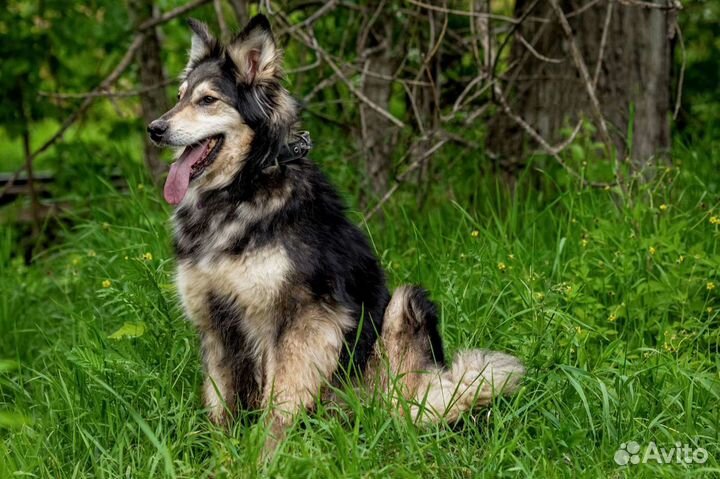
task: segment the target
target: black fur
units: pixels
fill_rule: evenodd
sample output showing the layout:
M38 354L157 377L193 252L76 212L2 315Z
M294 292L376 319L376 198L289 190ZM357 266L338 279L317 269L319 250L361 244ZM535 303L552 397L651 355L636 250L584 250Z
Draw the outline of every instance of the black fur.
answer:
M239 326L243 318L244 312L230 299L210 294L207 300L213 329L218 335L225 351L224 362L232 366L232 387L236 395L235 399L244 410L252 410L260 408L261 389L255 378L256 365L248 343Z
M383 271L362 231L348 220L344 203L318 167L307 157L286 154L297 137L297 105L282 86L280 69L267 18L256 16L228 47L220 46L203 25L191 22L191 27L208 48L205 58L195 58L186 70L186 93L165 117L190 106L191 91L201 82L210 81L224 111L237 125L237 133L224 126L217 135L225 135L214 161L226 160L203 181L201 173L175 212L175 248L179 263L178 284L189 315L200 329L209 377L223 381L223 396L232 412L236 404L247 410L271 404L276 384L289 407L312 407L308 393L314 394L333 373L337 384L346 372L353 381L367 373L368 382L388 386L381 362L382 347L376 348L380 333L390 357L388 363L401 367L406 358L412 366L451 375L456 373L447 369L438 326L438 314L426 291L419 287L398 288L386 319L385 313L390 300ZM409 377L410 397L440 378L398 369L389 373ZM222 422L226 416L212 390L205 389L206 400L215 421ZM273 433L281 432L289 423L282 413L274 412ZM233 105L243 122L227 112L227 105ZM223 148L236 148L225 153L246 152L243 158L223 153ZM338 354L339 334L344 333L344 346ZM263 55L258 54L258 48L272 48Z
M383 272L364 236L347 218L345 206L334 189L313 162L307 158L271 169L280 151L293 135L296 117L285 118L283 124L271 123L264 110L275 106L279 95L286 94L278 84L237 85L232 63L225 55L220 58L207 58L190 72L187 78L189 92L197 82L212 79L214 87L233 103L245 121L256 133L243 167L227 187L202 193L199 204L204 214L193 215L191 210L196 205L182 205L174 216L183 241L175 241L176 252L179 259L193 260L197 252L215 232L211 226L234 221L236 208L244 203L261 204L271 196L289 185L293 193L287 202L279 211L248 226L222 253L241 255L254 249L278 242L288 251L293 262L294 277L290 281L309 290L316 299L346 307L357 320L358 325L346 334L347 346L342 353L341 367L363 371L382 326L383 314L389 300ZM239 313L228 308L219 308L216 313L227 315L232 322ZM258 104L258 96L264 105ZM251 23L246 30L254 28Z

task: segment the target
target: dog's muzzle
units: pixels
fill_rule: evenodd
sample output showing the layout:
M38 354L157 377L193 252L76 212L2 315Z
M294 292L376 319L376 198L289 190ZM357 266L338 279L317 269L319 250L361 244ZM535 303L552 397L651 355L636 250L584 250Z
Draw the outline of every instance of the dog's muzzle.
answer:
M156 142L160 142L167 131L169 127L168 122L163 120L157 119L159 120L155 120L148 125L147 130L149 134L152 141Z

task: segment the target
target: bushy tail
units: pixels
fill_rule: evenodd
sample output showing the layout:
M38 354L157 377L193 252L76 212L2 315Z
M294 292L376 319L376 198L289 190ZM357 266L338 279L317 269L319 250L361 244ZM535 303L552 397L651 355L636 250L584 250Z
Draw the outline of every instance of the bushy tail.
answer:
M445 365L439 334L437 330L437 312L424 289L414 286L402 286L396 290L385 312L381 338L378 349L378 355L382 354L387 359L388 373L395 376L400 384L403 396L412 402L410 410L412 417L424 421L443 419L454 421L458 419L461 413L475 407L489 404L496 395L514 393L518 388L525 370L521 362L514 356L496 351L474 349L458 352L451 363ZM387 387L390 383L385 373L379 373L386 380L382 381Z
M490 404L494 397L501 394L511 395L518 389L525 370L521 362L515 356L495 351L474 349L459 352L448 366L428 373L425 386L417 389L414 400L417 402L411 408L412 417L426 421L442 418L448 421L456 421L460 414L473 408Z

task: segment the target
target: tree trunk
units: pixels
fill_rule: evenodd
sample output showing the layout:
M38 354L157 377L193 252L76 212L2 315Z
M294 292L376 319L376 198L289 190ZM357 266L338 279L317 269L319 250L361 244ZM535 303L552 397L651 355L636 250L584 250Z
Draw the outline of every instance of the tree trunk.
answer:
M143 87L165 84L166 79L163 69L160 40L157 29L153 28L146 32L143 43L137 54L137 60L139 64L140 82ZM145 92L140 95L143 120L147 124L159 117L169 109L169 104L164 88L160 88ZM167 165L160 159L160 150L151 143L146 134L144 148L145 162L154 182L159 182L162 176L167 170ZM130 15L136 26L153 17L153 0L129 0Z
M361 92L371 101L384 110L388 111L393 87L391 79L397 65L392 52L396 46L393 43L393 27L391 19L382 15L367 31L367 35L358 43L358 54L365 59ZM365 167L371 191L377 196L381 196L387 191L392 162L391 156L394 149L396 134L393 124L386 117L361 102L360 109L362 132L362 146L365 156Z
M573 31L573 36L593 83L597 82L595 90L614 147L620 159L629 159L636 171L648 166L652 159L660 159L670 146L670 106L672 42L669 33L673 32L672 15L665 10L622 4L613 0L604 0L582 11L584 2L561 0L560 5ZM506 76L503 86L513 112L522 117L551 144L563 139L560 134L561 128L572 125L581 118L597 120L586 83L580 74L571 54L570 41L561 26L550 2L540 1L518 29L512 45L510 64L516 63L516 68ZM522 160L527 140L526 133L505 115L499 114L490 127L487 144L488 150L498 158L500 169L512 176L523 167ZM515 13L519 18L534 2L528 0L517 0ZM601 48L606 20L608 27L604 48ZM518 35L534 47L535 53L520 41ZM548 18L549 22L532 21L538 18ZM666 6L670 0L660 0ZM602 49L602 57L596 74Z

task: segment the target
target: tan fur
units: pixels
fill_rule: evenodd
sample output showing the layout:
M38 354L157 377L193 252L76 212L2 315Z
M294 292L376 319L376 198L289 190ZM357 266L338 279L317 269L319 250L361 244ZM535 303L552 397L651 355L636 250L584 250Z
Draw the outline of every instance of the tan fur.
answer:
M393 295L386 309L380 340L376 343L373 364L366 375L370 383L388 391L394 386L399 389L396 393L403 396L412 397L420 387L425 371L433 366L425 356L416 353L417 349L416 338L408 336L407 327L404 321L405 311L405 298L409 291L408 287L400 286Z
M221 260L206 259L198 263L180 262L178 266L177 285L187 314L201 332L206 359L207 378L204 389L205 402L210 411L211 419L219 424L225 420L224 403L230 400L227 395L229 390L230 372L224 364L224 350L209 320L208 299L210 293L233 297L246 313L245 320L238 325L245 334L252 346L253 354L258 365L256 381L262 385L271 385L275 367L274 341L277 336L278 319L276 306L280 295L286 287L286 276L289 269L289 260L285 251L279 247L269 247L233 260L225 257Z
M190 94L183 90L181 98L177 105L163 116L169 125L168 132L164 140L169 146L183 147L200 141L212 136L222 134L236 147L247 147L252 139L251 129L245 125L238 111L223 100L221 95L212 89L209 82L204 82L195 87ZM209 105L201 104L202 99L207 96L220 99L214 103ZM245 152L241 152L240 157L244 157ZM231 148L223 147L226 151Z
M290 266L287 254L281 247L269 247L244 256L238 260L202 261L196 264L181 262L178 267L177 284L187 313L203 334L203 346L206 356L207 378L204 390L205 401L214 422L224 422L225 414L224 410L230 372L222 366L223 349L208 321L207 300L209 292L233 297L245 311L244 319L239 325L252 347L253 355L262 367L257 370L261 376L256 378L263 387L262 406L274 408L269 420L277 439L282 436L293 415L302 408L313 407L315 398L337 367L344 335L354 323L348 311L312 301L310 294L297 289L289 291L286 276ZM282 340L277 346L279 312L292 313L294 320L289 330L283 332ZM279 308L288 293L297 304L297 311Z
M304 307L297 315L290 329L284 333L283 339L274 352L273 370L268 372L272 378L265 388L263 405L272 409L267 421L271 433L265 445L265 454L272 453L278 441L282 439L295 414L300 410L314 407L316 398L322 395L323 386L329 381L337 366L343 342L344 334L353 326L353 321L348 311L316 303L312 303Z
M470 350L459 352L447 368L436 366L424 353L427 339L426 335L415 335L407 321L412 316L407 309L407 296L411 290L407 287L400 287L395 292L386 310L381 337L376 344L373 357L366 373L367 386L389 393L395 403L401 397L410 402L409 415L419 422L432 422L441 419L452 422L457 420L463 412L489 404L496 395L513 393L518 389L525 370L518 358L500 352L484 350Z
M286 275L290 268L287 254L281 247L268 247L242 256L236 259L226 256L219 260L214 260L212 256L205 258L197 263L182 261L178 264L177 285L186 311L195 324L204 331L211 326L207 322L207 299L210 291L235 298L246 311L249 318L259 318L250 321L257 324L247 325L248 330L257 327L264 328L266 318L286 283Z
M415 396L416 403L410 409L411 416L424 422L431 422L441 418L451 422L456 421L463 412L490 404L493 398L501 394L511 394L517 390L525 371L518 359L513 356L496 351L480 350L466 350L456 355L449 369L428 371L421 382Z
M241 41L231 43L227 48L227 52L237 67L238 79L242 82L250 83L255 82L270 81L280 74L280 66L282 62L282 56L280 50L276 48L275 42L269 33L261 31L254 31L250 37Z
M226 403L225 399L229 396L232 380L231 375L232 373L224 360L225 352L222 344L214 331L209 330L204 333L202 341L202 346L205 353L206 375L203 391L205 405L209 410L211 420L216 423L220 423L225 422L226 414L226 407L232 407L232 405Z

